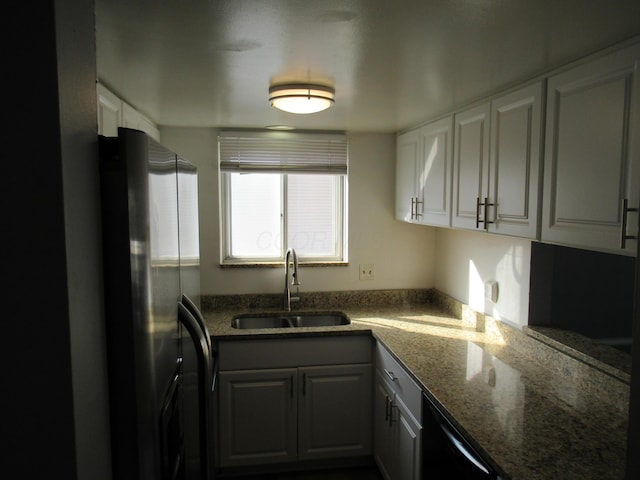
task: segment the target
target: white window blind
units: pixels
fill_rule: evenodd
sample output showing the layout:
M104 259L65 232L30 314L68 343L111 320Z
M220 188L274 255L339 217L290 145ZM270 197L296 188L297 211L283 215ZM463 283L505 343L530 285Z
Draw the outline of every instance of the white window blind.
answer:
M328 173L340 175L346 175L348 171L348 142L346 136L341 134L310 134L287 132L247 132L230 131L219 134L219 152L220 168L221 172L266 173Z

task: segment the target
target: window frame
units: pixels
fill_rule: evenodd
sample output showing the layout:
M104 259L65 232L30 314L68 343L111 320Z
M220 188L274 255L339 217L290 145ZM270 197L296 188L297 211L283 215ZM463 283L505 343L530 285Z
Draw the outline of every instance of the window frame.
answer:
M280 231L281 240L288 238L288 201L287 194L289 174L330 175L336 178L335 210L332 214L335 222L336 234L332 240L334 243L335 255L327 256L308 256L298 253L299 264L306 265L348 265L348 157L346 153L348 146L346 136L342 135L343 140L346 146L345 150L344 169L340 171L335 171L335 164L329 162L326 170L314 166L312 171L287 170L286 165L280 169L272 167L263 171L261 168L254 169L248 168L254 173L261 173L280 176L280 198L281 202ZM225 170L221 168L220 140L224 133L219 138L219 148L218 171L219 176L220 266L282 266L287 246L287 242L280 241L280 257L241 257L231 255L231 240L232 236L231 225L231 175L240 173L244 169ZM258 132L258 137L269 138L269 132ZM324 135L335 140L336 134ZM315 134L305 133L306 138ZM243 131L240 135L252 135ZM231 135L238 134L234 131ZM316 136L321 138L322 134Z

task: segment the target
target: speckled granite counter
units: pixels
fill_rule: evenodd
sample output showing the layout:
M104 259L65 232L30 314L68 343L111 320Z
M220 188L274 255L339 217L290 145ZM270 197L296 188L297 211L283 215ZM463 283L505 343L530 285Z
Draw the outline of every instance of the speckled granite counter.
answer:
M602 370L628 384L631 380L631 374L632 356L611 346L600 344L589 338L574 332L561 329L539 326L528 326L523 330L529 335L552 347L593 366L595 368Z
M629 387L623 382L561 353L545 344L491 319L449 304L441 298L435 298L436 303L412 303L405 300L392 306L364 306L362 302L340 309L349 315L353 324L342 327L246 330L231 329L231 318L235 314L248 312L247 308L204 310L210 334L218 340L272 336L373 334L401 361L419 384L441 403L457 425L468 434L473 443L497 465L506 478L529 480L544 479L624 479ZM261 313L272 309L260 305L252 308ZM435 300L431 295L421 299ZM333 309L328 302L325 309Z

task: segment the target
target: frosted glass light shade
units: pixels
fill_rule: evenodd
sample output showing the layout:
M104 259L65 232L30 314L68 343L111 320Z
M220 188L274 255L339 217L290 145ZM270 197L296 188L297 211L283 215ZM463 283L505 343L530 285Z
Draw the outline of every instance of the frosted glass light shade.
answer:
M321 85L301 84L289 84L287 85L281 85L271 86L269 90L269 100L272 106L279 109L290 113L301 114L306 114L318 112L327 109L334 103L335 91L333 88Z

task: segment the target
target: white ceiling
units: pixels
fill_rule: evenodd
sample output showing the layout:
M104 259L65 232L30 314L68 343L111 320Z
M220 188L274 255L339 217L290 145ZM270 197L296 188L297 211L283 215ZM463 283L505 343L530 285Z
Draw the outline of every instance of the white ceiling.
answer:
M421 122L497 90L525 80L640 33L640 0L96 0L96 24L98 79L161 126L261 127L282 123L304 129L393 132ZM307 81L332 84L336 90L336 105L325 112L307 115L291 115L272 108L267 101L270 82Z

